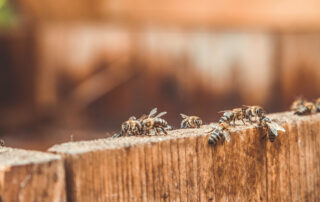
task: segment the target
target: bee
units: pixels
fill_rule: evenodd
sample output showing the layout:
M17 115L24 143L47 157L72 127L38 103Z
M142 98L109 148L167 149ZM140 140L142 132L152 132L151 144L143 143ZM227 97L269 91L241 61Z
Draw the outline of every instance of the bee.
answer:
M263 117L265 118L262 118L260 123L262 128L263 128L265 136L266 135L268 135L270 142L274 142L276 137L277 135L278 137L278 132L282 132L284 133L287 131L284 128L277 123L273 121L272 121L267 117Z
M230 125L224 122L222 123L220 123L218 127L213 127L211 131L208 132L212 134L210 136L207 143L212 144L216 145L219 142L223 141L223 139L227 141L228 142L230 142L230 131L229 133Z
M299 108L295 110L294 114L299 115L305 115L315 113L317 111L316 106L314 103L310 102L305 102L304 104L298 107Z
M233 121L233 125L235 125L235 121L237 120L241 120L245 126L244 118L245 120L245 109L241 108L234 108L234 109L227 111L221 111L224 113L222 117L220 118L219 123L225 122L227 123L231 123L231 121Z
M121 128L120 132L117 133L112 136L114 138L120 137L126 134L129 136L137 135L141 135L143 131L142 130L142 123L141 118L137 119L136 118L135 116L131 116L128 120L129 121L126 121L121 124Z
M180 114L183 119L181 123L181 127L182 129L187 128L198 128L202 125L202 121L200 117L196 116L188 116L184 114L180 113L182 114Z
M244 113L245 118L249 120L250 123L256 122L257 120L258 119L253 120L252 118L258 118L260 122L264 117L265 115L265 110L260 106L256 105L254 106L244 106L245 108L244 107L245 113L244 111L245 115Z
M165 130L170 130L173 128L169 125L168 125L167 121L161 118L159 118L168 113L166 112L162 112L155 116L154 116L157 112L157 108L153 108L155 109L152 109L148 116L148 117L143 120L142 121L142 127L143 133L148 135L150 131L150 130L154 130L156 134L157 134L162 131L163 133L167 135L167 131Z
M296 111L297 110L306 103L306 100L302 99L303 98L299 98L295 100L292 104L290 108L292 111Z

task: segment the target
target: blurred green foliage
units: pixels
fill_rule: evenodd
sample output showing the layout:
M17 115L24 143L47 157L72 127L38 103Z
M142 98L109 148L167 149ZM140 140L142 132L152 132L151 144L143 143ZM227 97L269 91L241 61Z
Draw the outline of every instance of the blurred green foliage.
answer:
M11 4L10 5L9 0L0 0L0 28L8 28L12 26L16 21L16 16Z

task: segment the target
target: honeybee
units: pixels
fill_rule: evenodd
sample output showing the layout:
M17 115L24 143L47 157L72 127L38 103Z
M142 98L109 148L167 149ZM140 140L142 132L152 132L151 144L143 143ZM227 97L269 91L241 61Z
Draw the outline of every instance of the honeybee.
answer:
M126 121L121 124L121 128L120 132L117 133L112 136L113 138L120 137L126 134L129 136L137 135L141 135L143 131L142 130L142 125L141 118L137 120L135 116L131 116L128 120L129 121Z
M245 107L244 111L245 109L245 115L244 115L246 119L248 119L250 123L258 121L256 120L258 119L252 120L252 118L258 118L260 122L264 117L265 113L265 110L260 106L256 105L254 106L243 106Z
M299 98L295 100L292 104L290 108L293 112L294 111L298 110L301 106L305 104L306 100L302 99L303 98Z
M284 133L287 131L284 128L277 123L273 121L272 121L267 117L263 117L265 118L262 118L260 123L262 128L263 128L265 136L267 134L270 141L270 142L274 142L274 141L277 135L278 137L278 132L282 132Z
M317 110L315 104L311 102L305 102L304 104L300 106L295 110L294 114L299 115L305 115L315 113Z
M183 119L181 123L181 127L182 129L187 128L198 128L202 125L202 121L200 117L196 116L188 116L184 114L180 113L182 114L180 114Z
M235 108L229 111L221 111L224 112L223 116L220 118L219 123L223 122L230 123L232 122L230 121L233 121L233 125L235 125L235 121L237 120L241 120L245 126L244 118L245 120L245 109L241 108Z
M155 134L157 134L162 131L163 133L167 135L167 131L165 130L170 130L173 128L169 125L168 125L167 121L161 118L159 118L168 113L166 112L162 112L157 115L154 118L154 116L157 112L157 108L153 108L155 109L152 109L147 118L143 119L141 123L142 127L143 133L148 135L150 132L150 130L154 130L155 132Z
M212 130L208 132L212 134L210 136L207 143L212 144L216 145L217 143L222 141L225 140L228 142L230 142L230 131L229 133L230 125L225 122L221 123L220 123L218 127L212 127Z

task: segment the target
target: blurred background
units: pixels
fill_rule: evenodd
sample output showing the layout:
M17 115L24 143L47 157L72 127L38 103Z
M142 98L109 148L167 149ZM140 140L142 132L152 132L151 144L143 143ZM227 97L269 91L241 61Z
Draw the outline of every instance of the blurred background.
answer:
M320 88L320 2L312 0L286 0L276 1L230 0L196 1L166 0L157 2L144 0L111 0L107 1L69 0L0 0L0 138L4 139L8 146L40 150L44 150L54 144L69 141L72 135L74 140L85 140L109 136L120 129L121 123L133 115L138 116L149 112L155 105L161 111L168 111L166 118L171 125L178 127L181 120L179 113L201 116L205 122L218 121L218 111L232 108L247 104L259 104L269 112L283 111L288 109L292 101L299 95L311 100L319 96Z

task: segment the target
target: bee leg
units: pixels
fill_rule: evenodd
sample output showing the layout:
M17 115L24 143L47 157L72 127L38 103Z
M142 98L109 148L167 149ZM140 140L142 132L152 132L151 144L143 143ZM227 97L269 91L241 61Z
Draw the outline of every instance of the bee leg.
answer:
M233 126L235 126L235 122L236 120L234 117L233 122Z
M155 135L158 135L159 131L158 128L154 128Z
M112 137L112 138L116 138L121 136L121 133L115 133Z
M242 121L245 126L246 124L242 118L241 121Z
M167 135L167 133L165 129L161 127L160 128L165 135Z
M200 128L200 124L201 123L197 122L196 123L197 128Z
M187 122L186 121L182 121L181 128L184 129L187 127L186 124Z

